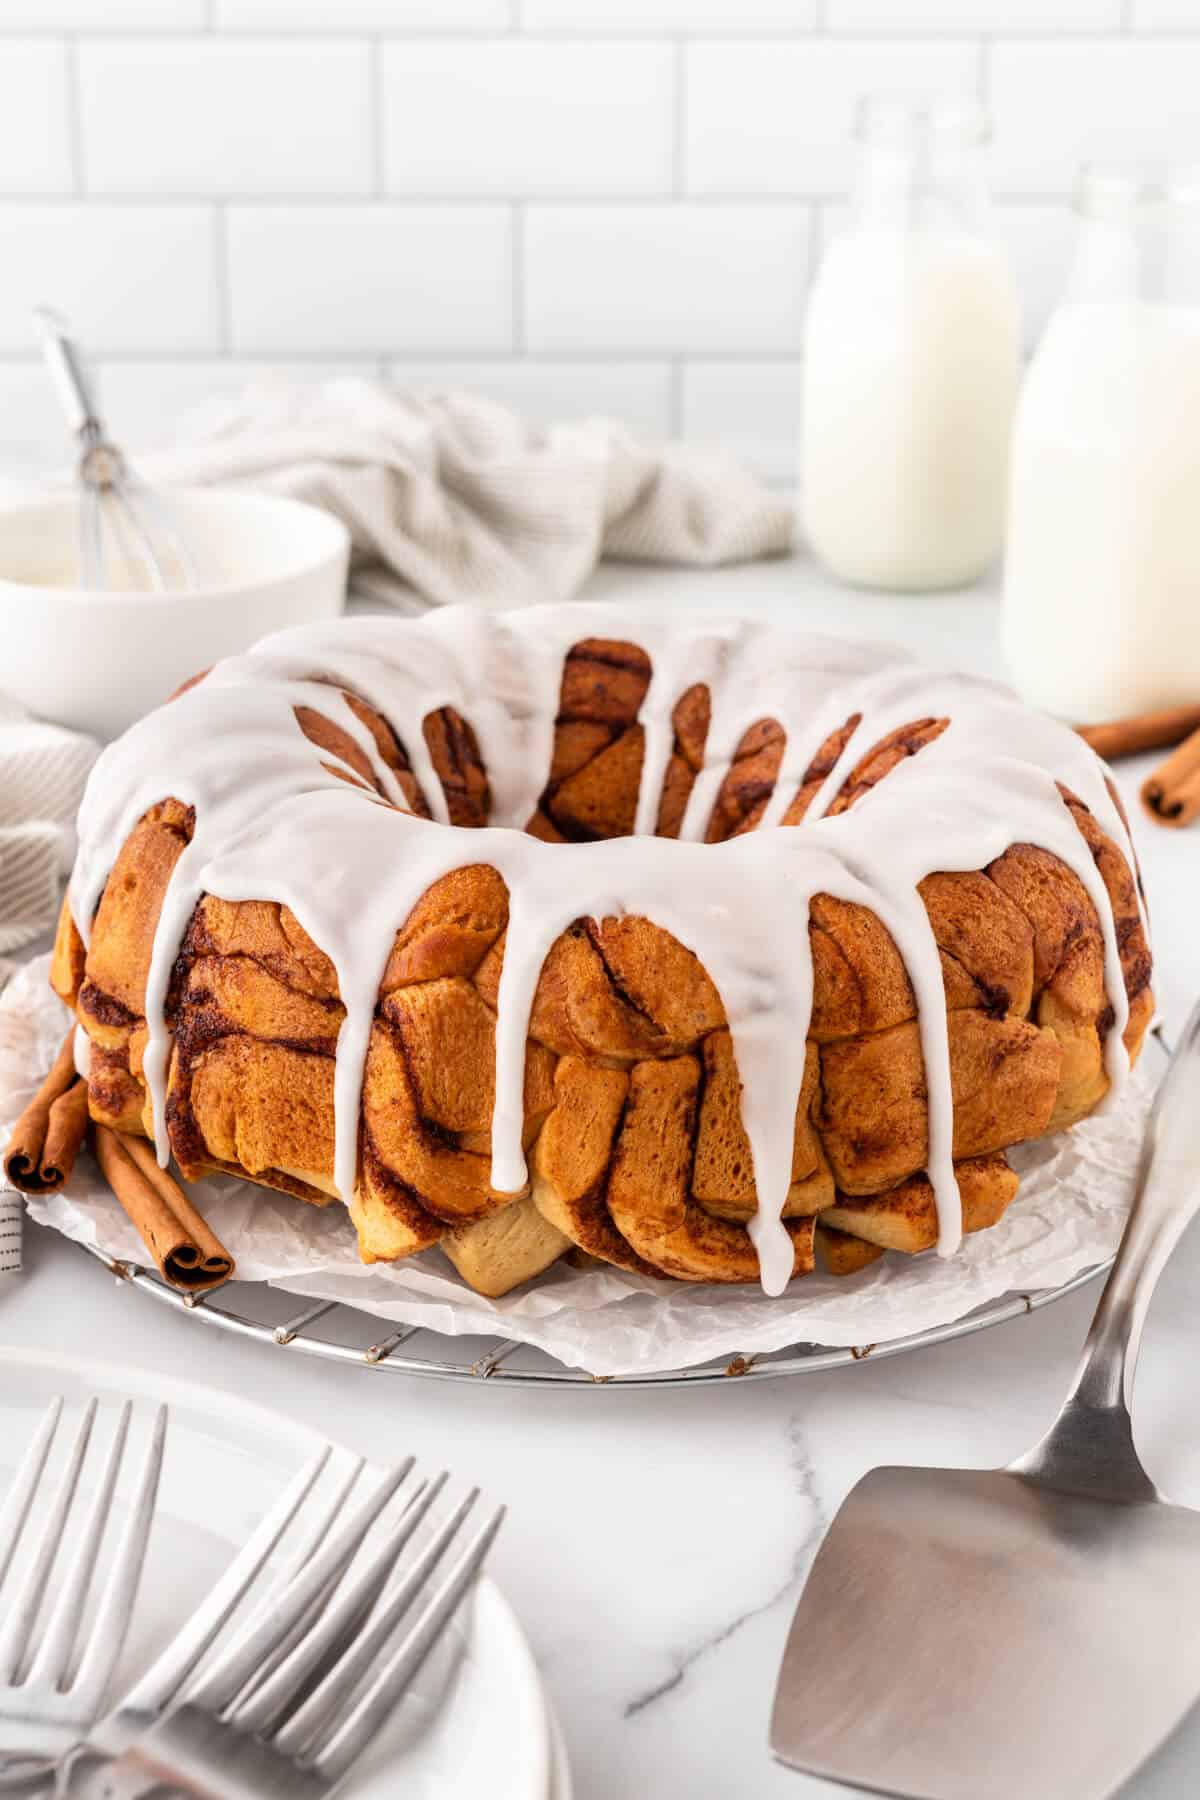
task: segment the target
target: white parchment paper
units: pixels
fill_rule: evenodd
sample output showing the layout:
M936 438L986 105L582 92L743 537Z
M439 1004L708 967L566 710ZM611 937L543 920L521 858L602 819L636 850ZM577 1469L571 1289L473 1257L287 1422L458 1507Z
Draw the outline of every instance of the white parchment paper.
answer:
M1154 1081L1150 1070L1139 1066L1114 1109L1050 1140L1021 1147L1009 1154L1022 1179L1019 1195L1000 1225L966 1239L956 1258L886 1256L857 1276L842 1280L814 1273L774 1300L747 1286L689 1285L643 1279L615 1269L572 1269L561 1263L521 1290L493 1302L472 1292L436 1250L393 1265L362 1265L354 1231L341 1207L320 1209L235 1179L216 1178L193 1185L194 1198L234 1257L242 1280L267 1282L295 1294L344 1302L390 1321L417 1324L449 1335L498 1334L534 1344L567 1364L603 1376L679 1368L720 1356L761 1353L801 1342L843 1347L875 1344L950 1322L999 1295L1053 1287L1114 1252L1128 1207ZM21 969L0 996L0 1147L57 1051L70 1016L46 986L47 957ZM97 1245L112 1256L144 1262L144 1249L89 1157L83 1157L66 1194L30 1198L30 1216L78 1242Z

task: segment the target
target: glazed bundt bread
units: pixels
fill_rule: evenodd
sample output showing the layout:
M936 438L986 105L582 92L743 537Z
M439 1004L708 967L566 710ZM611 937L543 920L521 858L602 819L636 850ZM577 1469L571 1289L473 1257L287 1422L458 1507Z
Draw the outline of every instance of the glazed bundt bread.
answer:
M105 753L81 815L81 860L56 944L52 980L88 1036L91 1116L119 1130L160 1136L187 1176L225 1170L320 1205L345 1197L367 1262L441 1247L473 1288L497 1296L571 1252L646 1275L728 1283L759 1280L774 1230L775 1287L815 1265L850 1274L884 1253L954 1248L948 1191L968 1233L996 1223L1018 1187L1004 1150L1084 1118L1139 1048L1152 1011L1150 957L1125 828L1102 767L1068 731L1028 715L986 683L949 685L898 663L733 622L696 629L580 607L486 622L359 621L322 634L287 634L208 676ZM684 842L646 854L600 848L639 826ZM1000 717L975 741L972 714ZM770 1199L754 1175L775 1161ZM201 843L208 817L224 821L217 839ZM542 768L516 770L542 743Z

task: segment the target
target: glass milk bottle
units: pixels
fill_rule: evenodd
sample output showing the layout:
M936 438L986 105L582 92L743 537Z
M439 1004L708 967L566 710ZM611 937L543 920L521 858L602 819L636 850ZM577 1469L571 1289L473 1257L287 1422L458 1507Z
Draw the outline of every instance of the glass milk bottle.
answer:
M1068 287L1029 368L1015 426L1005 585L1005 646L1022 697L1075 723L1086 723L1198 701L1200 697L1200 172L1153 182L1143 173L1086 169L1078 183L1079 240Z
M860 169L849 230L829 247L814 283L806 324L801 461L801 505L810 546L834 574L851 583L897 589L944 588L973 580L993 558L1002 540L1010 428L1018 381L1020 308L1008 260L987 237L987 193L982 162L987 120L975 102L944 100L922 107L896 100L867 99L859 112Z

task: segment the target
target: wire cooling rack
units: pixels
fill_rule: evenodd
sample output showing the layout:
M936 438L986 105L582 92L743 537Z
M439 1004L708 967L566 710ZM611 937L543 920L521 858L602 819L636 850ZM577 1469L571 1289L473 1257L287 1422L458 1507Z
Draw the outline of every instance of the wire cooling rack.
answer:
M1093 1282L1111 1267L1112 1258L1085 1269L1058 1287L1001 1295L956 1321L893 1340L845 1349L800 1342L772 1353L732 1356L677 1370L603 1377L566 1365L521 1341L495 1336L453 1337L419 1325L401 1325L385 1332L381 1318L342 1303L309 1300L263 1284L231 1280L201 1296L182 1293L163 1282L155 1269L113 1258L94 1245L81 1248L137 1293L189 1315L196 1324L257 1340L286 1354L315 1356L381 1372L460 1381L485 1380L510 1386L654 1388L776 1378L846 1367L952 1341L1037 1311ZM1165 1069L1171 1051L1157 1030L1146 1040L1156 1080Z
M482 1380L527 1387L565 1386L643 1388L718 1383L736 1379L758 1380L818 1372L950 1341L1041 1309L1091 1282L1111 1265L1106 1263L1087 1269L1057 1288L1001 1296L957 1321L895 1340L845 1349L802 1343L764 1355L733 1356L690 1368L604 1378L564 1366L543 1352L515 1340L496 1337L451 1337L421 1326L398 1326L383 1336L380 1318L337 1302L308 1301L263 1284L230 1281L200 1297L182 1294L162 1281L155 1270L110 1257L96 1247L83 1248L137 1293L189 1315L196 1324L258 1340L285 1354L317 1356L381 1372L461 1381Z

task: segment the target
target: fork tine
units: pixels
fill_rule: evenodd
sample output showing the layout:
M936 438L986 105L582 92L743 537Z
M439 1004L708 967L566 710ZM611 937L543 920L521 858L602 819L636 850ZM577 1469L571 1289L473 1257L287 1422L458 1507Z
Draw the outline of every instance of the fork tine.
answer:
M74 1496L97 1409L97 1401L93 1399L86 1408L77 1431L68 1462L43 1527L37 1550L14 1598L9 1604L3 1627L0 1631L0 1683L14 1683L34 1625L63 1536L63 1530Z
M167 1406L157 1408L154 1427L126 1524L72 1688L90 1711L98 1710L123 1648L141 1579L153 1519L165 1445L168 1414Z
M366 1632L356 1633L356 1622L369 1611L395 1563L447 1480L445 1472L426 1485L370 1560L321 1616L308 1635L295 1646L270 1678L234 1709L230 1720L240 1729L264 1735L272 1731L292 1708L307 1679L332 1655L339 1655L348 1636L356 1643L378 1640L379 1634L374 1621ZM279 1736L278 1747L294 1755L293 1743L303 1742L312 1732L313 1724L299 1725L300 1715L323 1695L337 1670L330 1672L296 1715L297 1728L286 1745Z
M278 1599L321 1546L337 1518L341 1516L350 1501L350 1495L366 1465L365 1458L359 1458L306 1532L276 1581L270 1585L259 1606L250 1610L244 1625L238 1628L245 1632L254 1630L273 1609ZM251 1693L268 1678L307 1627L309 1619L307 1615L298 1622L272 1655L265 1660L245 1691ZM314 1602L310 1611L316 1613L329 1596L324 1591Z
M273 1654L265 1659L261 1670L242 1690L235 1705L238 1709L251 1698L274 1672L311 1628L340 1588L344 1588L352 1573L350 1567L329 1582L280 1643ZM412 1508L420 1507L420 1518L427 1509L426 1494L429 1484L422 1480L407 1503L402 1517L406 1519ZM361 1617L368 1617L372 1606L381 1597L377 1589L375 1596L364 1605Z
M262 1664L312 1604L329 1582L349 1565L374 1522L412 1468L414 1459L410 1458L384 1475L374 1492L361 1503L349 1521L321 1549L279 1597L271 1614L231 1646L188 1696L189 1702L219 1716L232 1704Z
M466 1548L438 1591L432 1596L411 1628L344 1721L338 1722L311 1759L313 1767L329 1781L339 1781L376 1736L443 1633L480 1568L502 1524L507 1509L500 1507Z
M338 1660L274 1735L276 1748L297 1758L309 1754L324 1732L332 1729L337 1717L343 1717L355 1689L373 1666L377 1667L395 1633L396 1627L427 1582L477 1500L480 1491L474 1488L461 1502L391 1593L385 1593L382 1603L365 1630L348 1637L343 1634ZM263 1720L251 1728L261 1731L269 1729L270 1721ZM276 1710L276 1720L287 1712L286 1705ZM301 1686L293 1674L293 1696Z
M202 1605L130 1693L121 1708L122 1716L130 1709L155 1718L180 1691L240 1603L326 1467L333 1448L325 1444L301 1470L265 1517Z
M79 1533L64 1581L28 1672L28 1679L48 1682L64 1689L79 1626L93 1579L132 1416L132 1403L126 1400L119 1415L102 1476L84 1524Z
M340 1517L349 1503L351 1494L366 1465L365 1458L358 1458L352 1464L346 1476L304 1532L294 1552L285 1564L277 1580L272 1583L264 1595L260 1606L247 1616L247 1629L253 1629L265 1614L270 1612L278 1599L307 1565L325 1541L336 1520Z
M38 1487L63 1410L63 1399L57 1396L49 1405L18 1469L0 1512L0 1587L4 1581L14 1555L35 1493Z

